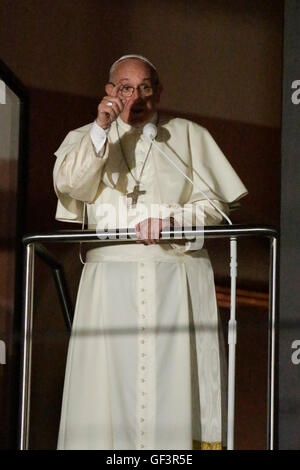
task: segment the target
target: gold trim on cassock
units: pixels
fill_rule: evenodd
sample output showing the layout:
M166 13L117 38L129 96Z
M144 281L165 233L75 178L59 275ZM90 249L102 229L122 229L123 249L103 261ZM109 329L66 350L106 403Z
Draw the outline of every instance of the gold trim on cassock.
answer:
M193 450L222 450L222 443L220 442L213 442L199 441L193 440Z

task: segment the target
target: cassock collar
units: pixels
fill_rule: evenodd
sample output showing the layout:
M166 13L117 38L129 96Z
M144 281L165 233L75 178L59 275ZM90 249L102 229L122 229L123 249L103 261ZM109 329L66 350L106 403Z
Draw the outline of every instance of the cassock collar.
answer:
M143 124L139 126L133 126L123 121L119 115L117 119L117 124L126 132L133 132L135 131L141 133L145 124L150 123L150 122L157 125L158 119L158 114L156 111L152 116L148 121L148 122Z

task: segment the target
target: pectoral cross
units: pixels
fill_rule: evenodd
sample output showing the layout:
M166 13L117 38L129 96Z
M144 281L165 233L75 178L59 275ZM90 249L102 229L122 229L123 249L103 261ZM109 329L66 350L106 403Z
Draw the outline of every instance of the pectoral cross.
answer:
M133 192L126 194L127 198L131 198L131 203L134 207L136 205L139 195L145 194L146 193L145 189L144 191L141 190L140 192L139 188L139 184L136 184L134 187Z

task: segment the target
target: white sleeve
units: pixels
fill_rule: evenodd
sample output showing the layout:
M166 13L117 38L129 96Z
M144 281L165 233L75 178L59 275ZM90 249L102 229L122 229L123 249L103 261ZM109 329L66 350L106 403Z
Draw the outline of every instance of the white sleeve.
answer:
M101 127L94 120L94 122L90 130L90 136L97 156L101 156L104 154L103 149L104 151L104 146L106 141L108 132L109 132L109 128L105 130Z
M212 200L215 207L207 200L200 200L188 205L184 208L181 208L174 210L172 215L174 219L174 226L179 228L196 226L201 227L211 225L218 225L222 223L223 219L222 212L228 215L229 211L229 207L227 203L221 202L217 200ZM183 252L197 250L201 249L205 239L201 237L193 241L189 241L184 245L172 244L171 246L177 251Z
M93 201L98 189L101 180L104 167L108 158L108 145L103 146L103 155L96 154L89 131L78 141L69 146L66 145L66 151L61 151L56 160L53 173L55 190L59 198L63 195L67 195L71 198L89 203Z

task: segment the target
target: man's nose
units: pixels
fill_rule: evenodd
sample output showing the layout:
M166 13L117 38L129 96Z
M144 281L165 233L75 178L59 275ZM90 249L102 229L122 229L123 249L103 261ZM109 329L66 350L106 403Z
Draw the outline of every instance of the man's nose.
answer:
M141 96L141 92L139 87L135 87L133 91L133 94L131 95L131 99L134 99L135 100L140 98Z

